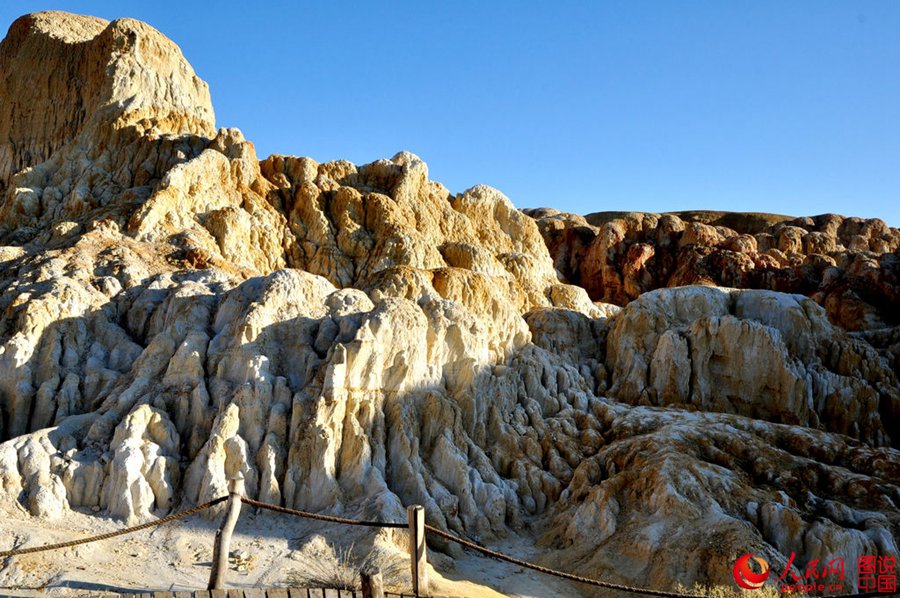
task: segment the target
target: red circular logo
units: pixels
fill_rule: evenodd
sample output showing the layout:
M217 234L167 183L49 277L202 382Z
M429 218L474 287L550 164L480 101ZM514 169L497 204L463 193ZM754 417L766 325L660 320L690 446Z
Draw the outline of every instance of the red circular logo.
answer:
M742 588L750 590L762 587L769 574L769 565L762 557L755 557L752 553L741 556L735 563L733 569L733 576L736 583ZM760 567L760 572L756 573L751 569L750 564L751 559L755 561Z

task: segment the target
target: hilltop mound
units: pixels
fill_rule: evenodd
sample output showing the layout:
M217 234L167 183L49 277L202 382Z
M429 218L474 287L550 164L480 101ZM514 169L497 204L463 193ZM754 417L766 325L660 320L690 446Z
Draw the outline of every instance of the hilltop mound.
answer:
M644 252L648 234L661 246L715 247L747 237L669 217L631 216L597 227L549 215L535 222L492 187L477 186L455 196L429 178L426 164L407 151L363 166L285 156L260 160L237 129L215 129L207 89L171 42L147 25L127 19L113 22L58 13L40 13L17 20L0 46L0 182L5 188L0 205L0 486L4 503L28 509L32 527L76 509L135 522L221 496L229 475L242 471L251 497L291 507L398 521L409 503L423 504L428 523L484 542L539 543L541 562L609 580L659 588L697 582L730 583L733 558L752 550L782 568L793 551L797 571L813 560L862 554L896 555L900 526L900 436L890 423L900 417L900 392L896 371L897 329L853 336L829 320L825 309L800 294L696 286L669 288L620 271L591 255ZM896 256L895 231L863 224L842 242ZM825 237L784 224L785 259ZM588 288L561 283L560 274Z
M44 12L24 16L13 23L0 49L0 97L3 107L0 111L0 193L10 186L13 174L44 162L86 133L82 146L98 144L97 128L109 132L133 127L135 133L211 135L214 131L214 116L207 85L196 76L176 45L146 24L128 18L109 23L101 19L56 12ZM44 170L62 166L55 161ZM5 226L13 224L4 219Z

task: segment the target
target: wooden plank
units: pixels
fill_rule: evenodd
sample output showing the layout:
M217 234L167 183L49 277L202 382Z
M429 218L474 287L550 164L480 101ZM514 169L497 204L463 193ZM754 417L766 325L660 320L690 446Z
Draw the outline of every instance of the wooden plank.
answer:
M154 593L154 598L174 598L173 594L174 593L165 591L163 592L158 592Z
M233 589L229 589L231 590L227 590L227 598L244 598L244 592L243 590Z
M335 589L323 589L323 598L341 598L340 591Z
M179 591L173 593L174 598L192 598L194 597L194 593L189 591Z
M209 592L210 596L210 598L227 598L227 594L226 590L220 589L214 589Z
M252 589L245 589L243 592L243 598L266 598L266 591L262 589L254 588Z
M192 592L186 592L188 597L199 598L211 598L210 592L205 590L201 591L200 590Z
M271 589L266 591L267 598L289 598L289 594L288 590L284 589Z

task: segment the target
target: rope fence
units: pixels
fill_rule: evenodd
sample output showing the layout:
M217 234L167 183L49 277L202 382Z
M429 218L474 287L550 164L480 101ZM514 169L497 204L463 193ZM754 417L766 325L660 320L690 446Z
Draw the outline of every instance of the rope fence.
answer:
M408 529L410 533L410 547L413 575L414 593L418 596L419 590L425 588L425 532L455 543L489 557L541 573L588 585L627 593L666 598L708 598L704 595L635 587L581 576L543 566L496 551L480 544L424 523L424 508L417 506L409 507L409 520L408 524L400 523L360 520L320 514L278 506L244 497L242 489L230 488L230 494L160 519L120 530L67 542L27 548L0 551L1 558L67 548L104 540L161 525L191 516L221 503L229 501L225 522L216 534L215 552L224 554L227 561L227 546L242 503L265 510L325 522L358 526L401 529ZM872 598L897 595L889 592L868 592L832 595L826 598ZM214 584L211 575L210 590L213 585L221 586L224 574L220 571L218 581Z
M0 558L22 555L67 548L104 540L132 533L188 517L225 501L228 497L221 497L187 510L153 521L116 531L71 541L28 548L0 551Z
M281 513L297 516L314 520L350 525L385 528L395 528L406 529L408 524L385 522L358 520L319 514L282 507L266 503L244 497L240 500L245 504L259 508Z

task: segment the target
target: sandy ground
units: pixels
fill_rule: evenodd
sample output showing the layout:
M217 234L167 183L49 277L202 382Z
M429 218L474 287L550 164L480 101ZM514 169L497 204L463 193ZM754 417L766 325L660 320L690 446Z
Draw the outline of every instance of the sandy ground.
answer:
M195 517L129 535L66 549L7 558L0 561L0 594L16 596L43 596L100 595L139 591L175 591L205 588L209 577L214 534L219 520ZM339 567L335 553L370 554L376 545L393 574L386 576L386 585L409 592L409 576L404 552L397 547L405 544L405 533L319 523L285 515L257 512L245 505L230 548L249 556L249 564L243 572L232 566L227 577L229 587L282 587L320 567L327 572ZM433 595L487 598L502 596L529 598L581 596L578 588L568 582L468 552L456 559L429 549L430 577ZM21 506L0 505L0 550L60 542L121 529L125 524L84 511L72 511L59 521L43 521L31 517ZM526 560L535 557L534 541L512 537L492 547Z

